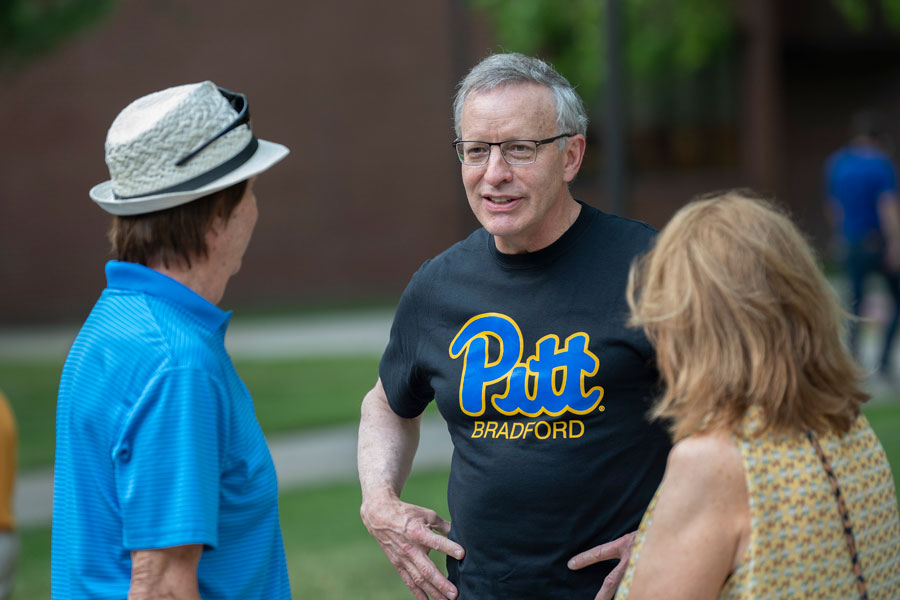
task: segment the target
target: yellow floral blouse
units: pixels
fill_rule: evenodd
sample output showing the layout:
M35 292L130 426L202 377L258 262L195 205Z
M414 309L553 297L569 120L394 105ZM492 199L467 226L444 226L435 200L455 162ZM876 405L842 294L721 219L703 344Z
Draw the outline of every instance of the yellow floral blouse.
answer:
M776 434L769 431L760 438L752 435L759 425L758 413L751 409L745 417L740 432L733 436L742 454L750 503L751 533L748 549L743 561L726 582L719 595L719 599L860 598L837 503L821 462L809 441L803 434ZM900 524L896 492L889 465L882 447L864 416L860 416L845 436L830 434L818 436L819 442L837 478L849 515L870 600L900 600ZM615 599L627 599L634 570L656 503L655 496L640 525L632 557Z

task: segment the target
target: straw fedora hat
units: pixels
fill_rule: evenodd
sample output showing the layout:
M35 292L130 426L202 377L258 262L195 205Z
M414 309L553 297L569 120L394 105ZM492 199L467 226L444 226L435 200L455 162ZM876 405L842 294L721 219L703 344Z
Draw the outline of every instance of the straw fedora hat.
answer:
M110 127L105 144L105 157L111 179L90 189L90 196L101 208L114 215L136 215L167 209L213 193L265 171L290 153L285 146L255 138L250 127L247 97L206 82L177 86L139 98L122 110Z

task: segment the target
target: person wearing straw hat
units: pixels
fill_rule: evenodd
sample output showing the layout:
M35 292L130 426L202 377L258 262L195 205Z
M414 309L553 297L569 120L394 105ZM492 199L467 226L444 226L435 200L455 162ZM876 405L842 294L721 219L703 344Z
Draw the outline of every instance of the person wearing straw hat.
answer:
M257 139L251 129L247 98L206 81L159 91L134 101L117 116L108 132L105 155L111 179L90 189L90 198L113 216L109 235L116 259L106 265L107 285L73 343L63 370L58 395L52 543L52 593L54 598L196 598L288 599L290 590L279 520L276 472L248 392L234 368L223 343L231 313L217 308L230 277L238 271L258 216L253 180L289 153L285 146Z

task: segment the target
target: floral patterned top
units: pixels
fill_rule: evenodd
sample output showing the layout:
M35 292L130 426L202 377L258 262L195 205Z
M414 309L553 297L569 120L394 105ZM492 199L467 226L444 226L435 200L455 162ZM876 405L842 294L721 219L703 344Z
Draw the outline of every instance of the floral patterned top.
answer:
M742 455L750 504L751 532L748 550L741 564L729 577L719 595L719 599L860 598L837 502L822 464L809 440L802 433L786 434L766 433L759 437L753 435L760 423L757 409L750 409L745 417L739 432L733 436ZM895 600L900 597L900 522L895 487L884 451L865 417L861 415L847 434L842 437L832 433L819 436L819 442L835 474L848 511L870 600ZM627 598L647 528L652 520L656 501L654 497L641 523L630 562L616 597L620 600Z

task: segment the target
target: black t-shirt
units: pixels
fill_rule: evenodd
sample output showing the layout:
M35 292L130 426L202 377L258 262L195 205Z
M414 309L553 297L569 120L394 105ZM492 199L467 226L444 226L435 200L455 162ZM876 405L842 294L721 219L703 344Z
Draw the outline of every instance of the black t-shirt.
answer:
M615 560L575 572L565 566L571 556L635 530L661 479L670 445L665 431L644 418L658 383L651 346L640 330L625 327L628 311L624 292L631 259L647 249L655 231L644 223L609 215L583 204L578 219L560 239L545 249L524 255L501 254L484 228L423 265L408 284L397 309L389 343L381 361L380 374L391 408L401 417L417 417L433 398L446 421L454 446L448 493L453 538L467 550L462 562L448 557L449 578L460 588L460 599L593 599Z

